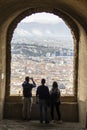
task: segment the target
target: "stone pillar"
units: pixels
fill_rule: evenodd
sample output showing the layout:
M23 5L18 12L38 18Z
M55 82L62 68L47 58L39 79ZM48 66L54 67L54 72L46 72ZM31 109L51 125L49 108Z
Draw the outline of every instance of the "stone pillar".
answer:
M5 34L3 33L4 31L3 32L1 28L0 30L0 34L1 32L0 37L0 120L3 119L3 113L4 107L5 93L5 58L6 54L5 47L5 42L6 38L5 40ZM4 35L3 36L3 34L4 34Z
M0 119L2 119L3 115L2 113L3 113L3 98L2 98L2 85L1 85L2 84L2 46L1 46L1 42L0 42ZM1 38L1 37L0 37ZM1 40L0 41L1 41Z
M87 113L87 104L86 106L87 102L87 37L85 32L81 27L80 25L80 35L79 50L79 63L78 78L78 97L79 111L79 119L81 123L82 127L86 128L84 127L86 127L86 123L87 119L86 120L87 116L86 117Z

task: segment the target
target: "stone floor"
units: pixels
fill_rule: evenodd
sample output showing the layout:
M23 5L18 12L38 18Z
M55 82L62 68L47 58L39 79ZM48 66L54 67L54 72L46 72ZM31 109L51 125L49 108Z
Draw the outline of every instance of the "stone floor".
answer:
M39 121L33 121L27 122L29 121L24 122L20 120L3 120L1 121L0 122L0 130L45 130L43 129L48 130L87 130L87 129L81 128L81 125L78 123L72 123L64 122L61 124L54 123L44 124L45 123L41 124L40 125Z

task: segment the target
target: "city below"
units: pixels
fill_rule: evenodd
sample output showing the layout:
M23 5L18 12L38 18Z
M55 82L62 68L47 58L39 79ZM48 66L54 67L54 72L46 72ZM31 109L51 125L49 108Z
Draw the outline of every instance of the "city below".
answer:
M44 78L46 79L46 84L49 88L49 90L51 89L53 81L57 81L59 86L60 91L62 96L71 96L74 94L73 77L73 56L74 56L72 47L62 46L49 46L43 43L38 45L39 44L32 43L34 44L18 43L12 43L11 52L12 59L11 60L11 76L10 93L11 97L13 95L21 96L22 94L22 84L25 79L26 76L33 77L33 78L37 85L38 87L41 83L41 79ZM33 90L33 95L35 95L37 87L34 89Z

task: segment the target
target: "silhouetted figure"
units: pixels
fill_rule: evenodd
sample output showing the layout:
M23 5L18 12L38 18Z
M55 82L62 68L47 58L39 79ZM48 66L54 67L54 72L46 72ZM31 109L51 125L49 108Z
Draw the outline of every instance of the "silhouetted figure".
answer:
M39 98L39 102L40 112L40 123L44 123L43 122L45 118L45 123L49 123L48 118L48 112L47 101L49 97L49 90L47 86L45 84L45 79L43 79L41 80L41 84L42 85L38 86L36 93L36 97Z
M51 114L52 122L56 122L54 120L54 108L56 108L56 110L59 124L60 123L62 123L60 109L60 90L58 89L58 85L56 81L54 81L52 85L52 88L50 92L50 100Z
M31 100L32 96L32 88L36 87L36 85L33 79L34 78L29 78L28 76L24 78L26 79L25 80L22 85L23 89L23 98L24 96L23 101L23 120L31 120L31 114L32 100L31 102L32 98ZM32 84L29 83L30 79L32 80Z

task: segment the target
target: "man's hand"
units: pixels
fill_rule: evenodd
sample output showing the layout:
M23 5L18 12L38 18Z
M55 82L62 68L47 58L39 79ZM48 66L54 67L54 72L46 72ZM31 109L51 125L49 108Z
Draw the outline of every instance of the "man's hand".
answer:
M33 78L29 78L32 80L33 82Z

